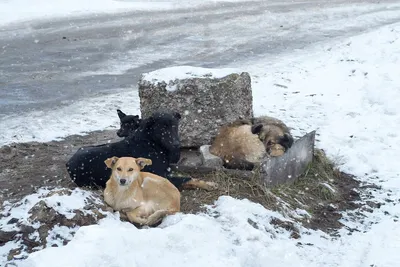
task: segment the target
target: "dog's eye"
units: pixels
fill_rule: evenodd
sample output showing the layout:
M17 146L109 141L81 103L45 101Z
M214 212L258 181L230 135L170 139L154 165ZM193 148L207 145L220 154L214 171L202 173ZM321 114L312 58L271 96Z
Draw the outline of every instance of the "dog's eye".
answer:
M133 168L129 168L128 171L129 172L133 171Z
M117 169L118 171L122 171L122 170L119 166Z

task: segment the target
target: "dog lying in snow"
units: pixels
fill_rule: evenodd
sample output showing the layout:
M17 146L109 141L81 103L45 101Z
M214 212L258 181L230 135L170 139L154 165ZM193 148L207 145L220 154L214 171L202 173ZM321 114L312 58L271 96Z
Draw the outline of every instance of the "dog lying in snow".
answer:
M152 164L151 159L127 157L113 157L105 160L106 166L112 170L110 178L107 182L104 192L104 201L115 210L120 211L126 214L130 222L142 225L151 226L160 222L167 215L173 214L180 211L180 193L176 187L166 179L157 175L147 172L140 172L144 167Z
M104 188L107 181L111 174L111 170L104 165L105 160L114 156L119 157L144 157L152 160L152 165L145 167L144 171L152 173L166 178L178 188L186 189L201 188L199 189L211 190L215 188L217 184L186 177L172 177L170 171L170 163L177 163L180 157L180 143L178 131L178 126L181 115L176 112L155 112L150 117L140 120L139 127L122 140L117 142L95 146L88 146L82 147L70 158L66 164L67 169L71 179L79 186L92 186Z

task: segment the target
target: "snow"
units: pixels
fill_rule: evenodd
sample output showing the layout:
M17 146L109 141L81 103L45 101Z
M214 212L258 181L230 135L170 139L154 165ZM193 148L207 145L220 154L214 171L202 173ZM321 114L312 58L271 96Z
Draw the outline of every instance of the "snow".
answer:
M375 183L383 188L378 191L370 191L369 198L385 204L371 212L359 211L364 217L358 222L345 212L341 221L346 227L340 230L338 237L332 238L321 232L307 229L297 225L300 230L301 238L296 240L289 239L290 232L276 228L268 222L274 217L286 220L281 214L267 210L257 204L224 196L213 205L208 207L208 212L194 215L180 213L167 217L160 227L140 230L113 217L103 219L99 224L79 228L71 242L65 246L45 249L32 253L28 259L20 262L18 266L53 266L56 261L58 266L143 266L170 265L178 267L185 266L259 266L360 267L369 266L382 267L397 266L400 261L400 207L400 166L398 162L400 151L396 145L400 143L399 127L400 123L400 22L346 39L317 45L306 51L300 51L276 58L263 59L258 62L240 63L240 70L251 72L255 115L271 115L281 119L293 128L293 133L298 137L317 128L317 146L324 149L328 155L341 164L341 169L356 175L364 183ZM113 121L118 119L113 108L93 109L101 115L92 114L91 120ZM56 131L61 127L50 123L41 125L35 133L40 139L54 138L45 132L49 129ZM57 124L72 127L71 132L82 128L91 129L85 122L78 126L71 126L65 117ZM174 78L186 74L181 67L175 67L176 74L169 68L163 71ZM75 115L76 106L68 110L64 106L56 113ZM22 206L19 211L13 211L15 216L25 216L27 209ZM107 96L102 103L106 106L112 103L113 96ZM302 210L297 210L292 213L313 216ZM0 221L1 228L7 229L7 225ZM21 136L20 140L30 140L28 136Z
M177 87L176 80L180 80L194 78L222 78L230 74L235 73L240 73L237 69L231 68L218 69L197 67L189 66L173 66L175 67L170 67L156 70L151 72L142 74L142 81L146 81L155 84L162 82L166 82L167 84L166 90L170 91L174 91L178 89ZM201 109L196 112L201 113Z
M79 228L79 226L71 227L61 226L55 225L51 230L48 235L46 239L46 243L47 247L57 246L57 247L65 245L63 243L64 240L72 240L74 236L74 235Z
M137 91L136 92L131 89L122 89L119 93L110 95L106 97L100 95L92 98L90 102L83 100L70 103L65 103L59 108L48 111L33 111L24 115L22 124L19 114L0 118L0 146L9 144L13 142L21 142L32 141L45 142L53 140L59 140L69 135L76 134L84 134L88 132L103 129L114 129L119 128L120 121L117 114L117 109L121 109L127 114L140 114L140 109Z
M121 13L129 11L141 11L164 10L169 10L183 8L189 8L196 6L207 4L214 4L218 2L236 2L239 0L190 0L183 3L179 0L160 1L154 0L139 1L135 0L57 0L56 2L48 0L0 0L0 25L5 24L21 22L38 19L49 19L67 17L73 17L91 14L102 14Z
M30 209L36 205L41 200L45 201L47 207L52 208L60 214L64 215L67 219L71 219L74 216L72 212L74 209L83 210L87 203L87 199L95 200L96 203L101 200L95 198L95 197L91 192L77 188L71 191L71 195L61 195L57 193L50 196L49 194L57 190L44 188L40 188L37 193L32 194L25 197L16 203L12 204L6 201L3 205L0 218L0 228L4 231L18 231L19 229L18 225L8 223L11 218L17 218L26 225L30 225L29 218L31 214L29 213Z
M399 158L400 150L394 148L394 144L400 143L400 137L397 133L397 126L400 121L400 91L395 89L399 86L398 79L400 72L398 66L400 62L400 32L399 23L376 31L350 38L344 42L339 42L314 48L317 52L311 56L304 53L291 54L290 58L279 59L280 62L270 67L259 64L249 70L253 76L260 76L255 82L254 91L254 99L255 115L268 114L281 118L294 129L294 133L300 136L314 129L318 129L318 145L323 148L335 159L340 154L341 162L346 162L343 169L358 176L371 175L394 178L399 177L399 173L390 158ZM266 95L265 88L268 83L271 89ZM285 87L274 86L276 83Z
M259 266L263 262L268 262L273 266L278 263L283 264L290 264L294 258L286 255L286 251L290 251L296 248L296 242L287 242L288 232L274 228L269 222L274 217L284 220L280 214L266 210L261 206L245 200L236 200L230 197L221 197L214 207L210 207L208 214L190 215L176 214L167 218L159 228L140 230L129 224L110 219L104 220L97 225L80 228L71 242L66 247L46 249L32 255L29 260L19 266L48 266L57 261L57 266L144 266L156 266L160 264L160 260L169 266ZM257 228L248 223L249 219L253 221ZM298 262L305 262L293 255ZM271 254L276 256L275 260L271 258ZM264 250L266 246L270 247L268 251ZM209 236L213 237L212 243Z
M87 0L83 1L75 0L59 0L55 3L48 0L36 0L32 1L26 0L12 0L8 1L2 0L0 3L0 23L4 24L8 23L17 22L28 20L60 17L75 16L92 13L106 13L123 12L130 9L135 10L141 10L164 9L172 8L173 3L169 2L130 1L98 0Z
M23 226L30 226L37 229L41 226L39 222L32 222L30 210L41 201L44 201L47 207L55 210L58 214L63 215L68 219L72 219L74 216L73 210L78 210L82 211L84 215L92 214L92 210L85 210L84 207L89 203L102 205L102 201L94 194L88 191L77 188L72 190L57 188L50 189L48 188L41 188L35 193L27 196L15 203L10 203L6 201L3 205L0 215L0 229L4 232L15 231L19 232ZM69 227L57 225L51 228L46 239L47 242L46 247L50 247L54 245L62 246L64 240L71 240L80 226ZM8 254L11 249L17 249L21 247L21 240L17 238L6 243L0 247L0 266L4 266ZM39 232L35 231L28 236L33 241L39 241ZM115 221L118 216L113 214L100 211L105 215L113 217ZM16 258L25 256L26 252L23 250ZM36 250L44 249L41 246L33 248ZM12 220L18 219L18 222L11 223Z
M166 82L173 81L177 79L204 78L221 78L233 73L238 73L238 70L233 68L216 69L212 68L207 68L188 66L176 66L172 67L164 68L147 73L142 74L142 80L152 82L162 82L162 81Z
M337 191L330 185L326 183L321 183L321 185L325 186L328 190L334 193Z

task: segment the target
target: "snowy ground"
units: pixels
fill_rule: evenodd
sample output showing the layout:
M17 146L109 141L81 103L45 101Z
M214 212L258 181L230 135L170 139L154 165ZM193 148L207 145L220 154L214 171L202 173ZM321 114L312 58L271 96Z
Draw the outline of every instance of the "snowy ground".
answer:
M235 2L239 0L188 0L184 1L174 0L163 1L151 0L142 1L138 0L58 0L56 4L47 0L36 0L32 1L28 0L0 0L0 25L3 24L13 23L37 19L46 19L66 17L74 17L90 14L95 14L120 13L137 10L167 10L192 7L196 5L212 4L218 2Z
M364 219L364 223L342 220L345 225L361 230L350 235L344 228L339 238L333 240L322 233L301 228L301 240L290 240L288 232L275 230L268 220L271 216L278 217L282 215L267 210L254 203L223 197L206 214L194 215L178 214L167 218L160 228L140 230L111 216L105 219L98 225L81 227L68 245L56 248L47 248L33 254L18 266L78 266L154 266L158 265L189 266L297 266L356 267L360 266L387 267L397 266L400 261L400 225L398 221L400 214L400 166L397 161L400 157L398 128L400 124L400 22L357 36L333 43L310 47L308 51L299 51L284 57L263 59L258 62L229 66L250 72L252 76L253 95L256 115L268 114L278 117L294 128L294 135L300 135L318 128L318 147L325 149L329 155L340 163L343 170L356 175L364 181L381 185L384 189L375 195L378 200L391 200ZM38 141L50 140L80 131L88 121L81 121L83 115L89 115L87 120L99 121L96 127L107 127L111 123L117 124L116 107L132 101L130 106L120 106L125 113L135 114L139 113L137 95L127 95L122 92L105 98L100 97L90 103L78 103L55 110L52 114L42 114L43 122L39 121L36 129L26 128L30 135L24 134L19 140L32 140L32 133ZM79 114L75 111L86 105L93 105L93 110L99 106L109 106L97 114ZM56 119L60 130L52 131L53 125L46 120L46 115ZM247 222L248 218L257 223L257 230ZM0 255L12 245L0 248ZM313 244L299 246L297 242ZM81 202L74 202L79 209ZM103 118L114 118L109 121Z
M344 224L361 230L350 235L343 228L341 237L333 240L322 233L301 228L301 240L290 240L288 232L275 230L267 221L271 216L280 217L277 213L269 211L254 203L223 197L206 214L194 215L178 214L167 218L160 228L139 230L129 224L120 222L114 217L108 217L99 224L80 228L71 242L64 247L47 248L33 254L18 266L54 266L56 261L58 266L153 266L157 265L190 266L295 266L388 267L397 266L400 259L400 229L399 216L400 186L398 161L400 157L398 127L400 123L400 23L331 44L314 47L307 54L302 51L289 57L249 64L240 68L251 73L253 80L255 111L257 115L266 114L277 116L294 128L294 133L300 135L318 128L319 138L318 147L326 149L329 155L342 163L342 169L358 176L364 181L374 182L384 188L375 198L393 200L367 216L362 223L343 220ZM248 218L257 223L257 230L247 222ZM128 112L136 112L138 107L132 107ZM299 246L297 242L313 244Z

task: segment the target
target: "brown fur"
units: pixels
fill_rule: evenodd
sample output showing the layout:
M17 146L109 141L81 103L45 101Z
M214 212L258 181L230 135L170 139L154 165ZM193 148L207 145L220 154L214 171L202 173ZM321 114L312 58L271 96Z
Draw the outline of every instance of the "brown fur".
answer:
M221 127L218 134L214 139L210 148L210 153L211 153L222 158L226 167L238 169L253 169L255 163L258 163L265 154L265 149L261 141L256 134L253 134L251 129L252 127L250 121L240 119Z
M120 211L126 214L130 222L138 224L151 226L160 222L166 215L173 214L180 211L180 193L174 185L166 179L160 176L147 172L140 172L144 167L152 164L151 159L126 157L117 158L116 156L105 160L107 167L112 169L112 174L106 184L104 195L105 202L115 210ZM126 179L125 185L120 184Z
M212 139L212 143L210 149L211 153L222 158L224 162L224 166L229 168L250 170L254 168L255 164L259 163L264 156L278 157L284 154L286 150L292 146L293 139L290 133L290 129L280 120L269 116L262 116L248 120L241 118L226 124L221 127L216 137Z
M290 129L280 120L272 117L266 116L259 116L261 117L256 117L251 120L253 125L257 125L262 124L262 128L258 134L261 141L263 142L267 152L269 156L275 157L280 156L284 154L287 148L291 147L293 142L293 138L290 133ZM286 143L286 147L282 144ZM284 142L283 139L287 139Z
M218 188L218 184L214 182L209 182L194 178L191 178L191 180L187 182L182 185L182 189L187 190L200 189L208 191L210 191L214 190Z

